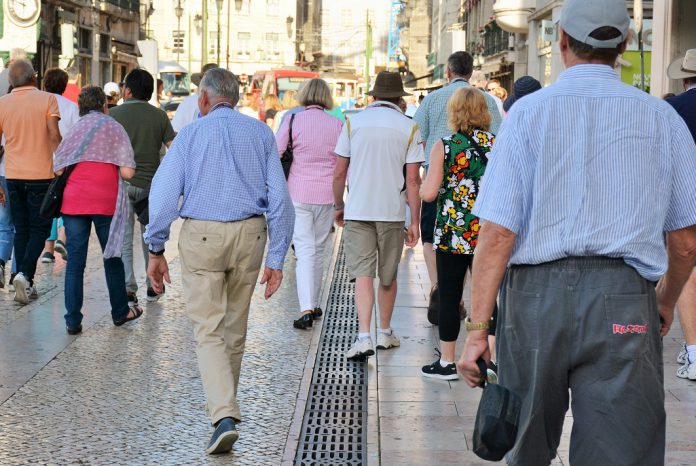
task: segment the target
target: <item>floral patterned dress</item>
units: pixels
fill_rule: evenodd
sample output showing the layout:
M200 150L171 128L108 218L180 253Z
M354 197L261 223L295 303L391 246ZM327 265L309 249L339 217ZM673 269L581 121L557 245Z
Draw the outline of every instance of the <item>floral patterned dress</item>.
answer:
M488 156L494 141L494 135L485 131L475 130L468 135L479 145L481 151L477 150L463 134L457 133L442 139L444 147L444 179L437 198L437 212L434 239L434 250L456 254L473 254L478 240L479 224L479 219L471 213L488 160Z

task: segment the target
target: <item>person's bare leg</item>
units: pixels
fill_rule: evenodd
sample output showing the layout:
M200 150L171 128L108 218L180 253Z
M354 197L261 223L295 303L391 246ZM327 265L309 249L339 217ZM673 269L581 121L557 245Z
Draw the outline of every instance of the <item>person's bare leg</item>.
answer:
M355 299L359 321L359 333L369 333L370 331L372 312L374 305L375 298L374 293L374 279L371 277L359 277L356 279L355 292Z
M53 240L49 240L45 241L44 251L42 252L48 252L52 254L54 254L55 250L55 241Z
M687 345L696 345L696 268L684 287L677 304L678 313L685 340Z
M430 290L437 284L437 272L435 254L432 243L423 243L423 253L430 281Z
M449 363L453 363L456 362L455 355L456 345L456 341L441 341L440 342L441 360L446 361Z
M380 284L378 292L378 299L380 314L380 329L389 329L394 308L397 291L397 281L393 280L389 286L384 286Z

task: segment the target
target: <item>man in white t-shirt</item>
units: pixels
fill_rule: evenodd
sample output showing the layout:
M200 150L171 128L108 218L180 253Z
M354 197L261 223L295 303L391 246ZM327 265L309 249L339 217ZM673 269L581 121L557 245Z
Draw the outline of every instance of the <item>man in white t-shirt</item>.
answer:
M200 111L198 101L199 93L194 93L184 99L179 105L172 120L172 126L175 132L180 132L185 126L194 121L200 116ZM201 72L192 74L191 81L197 88L199 86L204 74L211 69L218 68L218 65L214 63L208 63L202 67Z
M346 354L347 359L361 359L374 354L370 331L372 309L374 305L374 277L379 276L378 298L380 313L380 323L377 339L377 349L387 349L401 344L390 326L397 290L396 276L405 239L408 246L415 246L419 238L420 212L419 188L420 180L419 169L424 157L421 135L417 124L403 114L398 105L400 98L409 94L404 91L400 74L382 71L377 76L373 90L369 94L375 101L363 111L347 120L342 130L335 151L338 156L334 177L335 218L338 226L345 226L344 245L349 274L356 282L356 304L359 320L359 335L354 345ZM404 239L404 231L407 201L412 220ZM347 178L349 189L347 200L343 201Z

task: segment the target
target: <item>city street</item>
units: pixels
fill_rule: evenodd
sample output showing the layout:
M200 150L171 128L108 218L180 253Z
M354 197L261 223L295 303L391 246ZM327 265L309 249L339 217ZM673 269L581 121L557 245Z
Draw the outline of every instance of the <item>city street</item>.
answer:
M190 325L184 311L175 230L167 249L172 268L173 283L160 303L147 304L143 318L118 329L111 324L101 262L93 240L86 275L85 332L74 338L65 333L63 319L63 260L53 265L40 265L38 283L41 299L21 308L6 291L0 294L0 465L35 464L224 464L249 465L310 464L294 461L303 420L309 385L321 325L308 332L293 330L290 323L297 305L291 253L286 260L285 282L277 295L265 302L259 286L253 299L239 396L244 420L240 427L241 436L232 454L213 458L203 453L211 430L204 413L204 396L197 367ZM367 363L367 412L362 424L366 454L359 464L380 465L471 465L484 463L471 452L473 424L480 392L469 388L463 383L426 380L420 376L420 366L433 361L438 331L425 319L427 275L420 248L405 250L399 277L399 292L393 328L401 337L401 349L380 352ZM665 342L665 380L668 421L667 463L673 465L696 463L696 443L692 431L696 421L696 384L674 377L681 334L677 324ZM571 417L569 413L557 464L567 464ZM143 278L142 264L137 260L139 278ZM327 251L327 257L336 257L336 251ZM324 325L331 326L331 316Z

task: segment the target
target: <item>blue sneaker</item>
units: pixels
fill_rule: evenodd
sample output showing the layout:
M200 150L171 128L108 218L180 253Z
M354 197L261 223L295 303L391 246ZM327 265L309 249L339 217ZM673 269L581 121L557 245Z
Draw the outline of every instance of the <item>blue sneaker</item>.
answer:
M219 421L212 437L207 447L206 452L209 454L214 454L227 453L232 450L232 447L239 437L234 420L228 417Z

